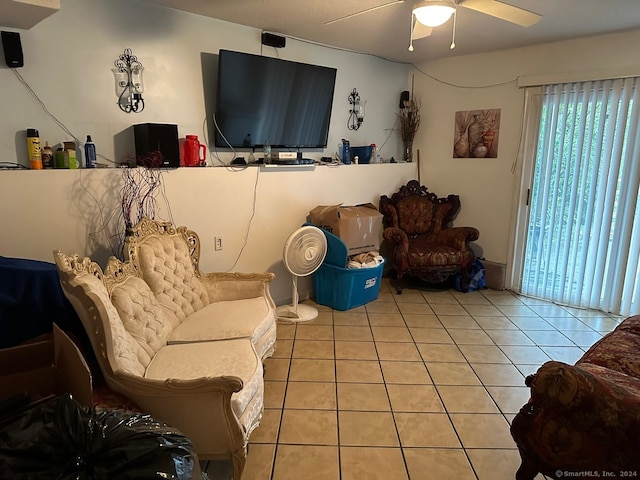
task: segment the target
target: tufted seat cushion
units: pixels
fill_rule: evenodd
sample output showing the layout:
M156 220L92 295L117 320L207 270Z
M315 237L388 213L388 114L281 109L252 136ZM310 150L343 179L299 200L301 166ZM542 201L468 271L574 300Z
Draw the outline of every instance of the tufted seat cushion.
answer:
M275 320L273 311L264 297L258 297L250 299L214 302L204 307L192 314L183 322L172 331L168 340L169 344L240 338L250 338L260 358L264 357L266 350L275 340Z

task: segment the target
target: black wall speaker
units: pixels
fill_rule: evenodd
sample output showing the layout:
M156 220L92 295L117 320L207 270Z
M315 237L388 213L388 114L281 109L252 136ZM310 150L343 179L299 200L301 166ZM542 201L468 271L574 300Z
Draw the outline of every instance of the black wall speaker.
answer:
M17 32L1 31L2 44L3 46L5 61L7 66L12 68L23 67L24 63L23 53L20 38L20 34Z
M284 37L273 34L266 32L262 32L262 44L264 45L271 46L277 48L281 48L285 47L286 43L286 38Z
M399 104L399 108L405 108L404 102L409 101L410 99L410 92L408 91L403 91L401 94Z
M163 124L148 123L142 124L134 125L134 133L136 152L136 164L150 168L176 168L180 166L179 143L177 125L173 124Z

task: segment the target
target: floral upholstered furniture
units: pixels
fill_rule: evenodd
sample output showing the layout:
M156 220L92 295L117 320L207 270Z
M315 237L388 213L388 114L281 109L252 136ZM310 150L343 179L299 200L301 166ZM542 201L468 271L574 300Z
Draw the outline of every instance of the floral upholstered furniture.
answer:
M259 424L263 411L264 388L262 360L273 352L275 345L275 306L268 289L274 274L203 274L198 271L199 243L197 235L183 227L176 229L170 225L145 219L131 233L135 236L127 241L129 260L122 262L112 256L104 270L88 258L83 259L56 251L54 255L63 291L78 314L88 335L102 374L109 388L129 399L144 413L178 429L192 441L199 459L231 459L234 467L234 480L240 480L246 457L250 434Z
M516 474L516 480L532 480L539 472L551 478L570 477L593 477L623 479L640 477L640 315L627 319L591 347L574 366L552 360L541 366L535 374L527 377L526 383L531 389L531 397L512 421L511 433L518 447L522 462Z
M468 287L470 269L475 259L475 255L469 244L480 236L478 230L472 227L452 227L451 223L460 209L460 201L458 195L450 195L445 198L439 198L415 180L411 180L390 197L383 195L380 199L380 211L383 215L383 236L390 248L390 256L396 270L397 279L396 290L398 294L402 292L404 275L408 275L417 277L429 283L441 283L457 273L462 273L461 287L464 292Z

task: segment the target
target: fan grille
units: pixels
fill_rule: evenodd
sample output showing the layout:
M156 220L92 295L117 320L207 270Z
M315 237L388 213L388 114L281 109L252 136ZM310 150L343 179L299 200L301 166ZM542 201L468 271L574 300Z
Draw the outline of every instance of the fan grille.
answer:
M319 228L312 226L304 226L292 233L285 244L283 252L283 258L285 265L290 272L297 276L303 276L310 275L320 267L327 253L327 243L325 235Z

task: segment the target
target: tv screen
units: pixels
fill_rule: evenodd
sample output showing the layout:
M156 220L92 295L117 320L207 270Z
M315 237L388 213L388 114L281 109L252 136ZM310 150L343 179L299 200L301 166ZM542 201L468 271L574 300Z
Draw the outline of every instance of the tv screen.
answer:
M267 144L277 148L326 148L327 142L337 69L226 50L219 50L215 146L220 147L247 148L263 146Z

